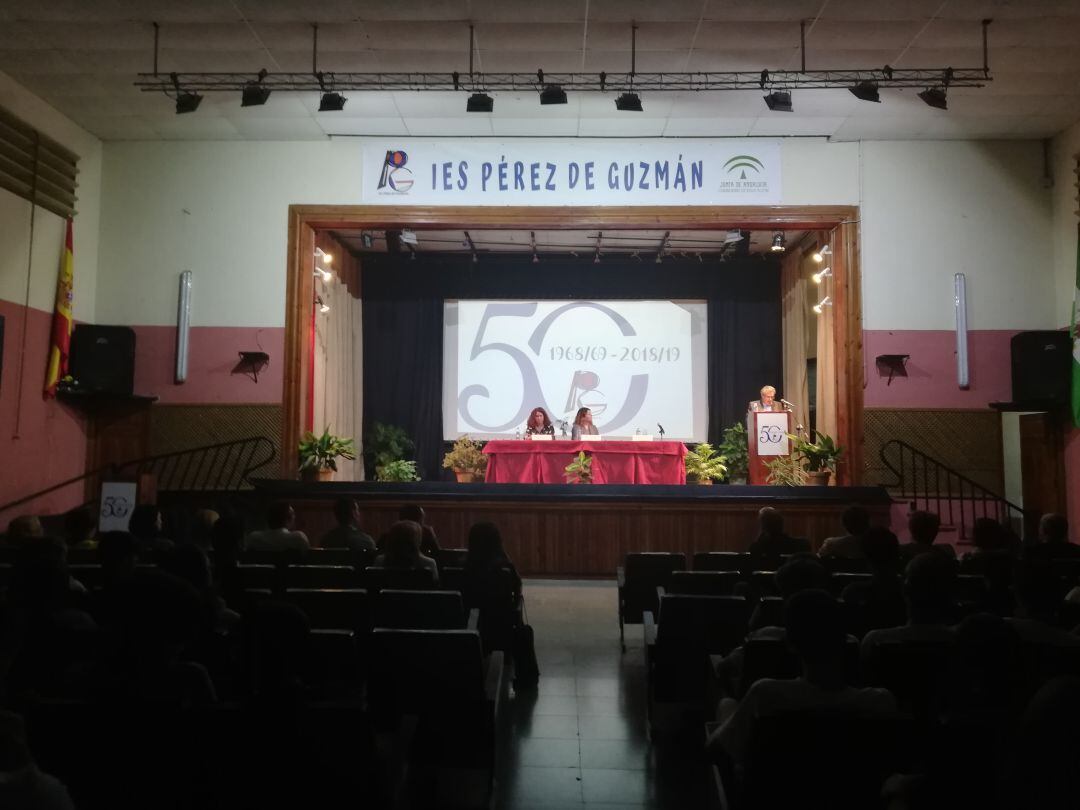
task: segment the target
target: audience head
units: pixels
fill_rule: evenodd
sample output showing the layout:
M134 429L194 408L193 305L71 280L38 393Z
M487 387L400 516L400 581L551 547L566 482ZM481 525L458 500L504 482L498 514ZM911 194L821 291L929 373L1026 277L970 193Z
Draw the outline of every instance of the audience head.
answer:
M907 567L904 586L904 592L907 603L909 623L949 623L952 617L953 596L958 570L958 562L944 554L930 553L916 556Z
M419 561L420 555L419 549L422 531L421 526L414 521L402 520L392 525L387 535L385 561L386 567L412 567Z
M160 536L162 528L162 516L159 508L154 504L140 504L135 507L130 516L128 530L139 541L152 540Z
M842 514L841 519L842 524L847 532L851 535L856 536L861 536L870 528L870 514L866 508L856 504L847 507Z
M1029 563L1015 567L1013 579L1015 594L1025 618L1033 619L1053 624L1065 593L1064 587L1049 565L1036 563Z
M346 527L358 527L359 521L359 506L355 499L348 497L337 498L334 504L334 516L339 526Z
M940 519L936 514L926 511L915 511L910 514L908 521L908 528L912 541L921 545L931 545L936 538L940 527Z
M470 568L485 568L496 562L505 561L506 557L503 547L501 535L496 525L491 522L479 522L472 525L469 532L468 541L468 554L465 565Z
M760 529L763 534L770 536L780 536L783 532L784 524L783 517L780 511L772 507L764 507L758 513Z
M66 546L59 538L43 537L20 546L12 570L8 598L11 603L26 608L45 611L59 609L65 605L69 592L69 579L66 562Z
M22 515L10 520L6 535L7 542L11 545L18 545L29 539L44 537L44 532L38 516L28 515Z
M842 680L844 665L844 653L847 636L842 605L824 590L808 590L795 594L787 603L785 609L786 638L790 646L803 662L806 677L813 682Z
M1008 707L1018 694L1017 685L1021 670L1019 665L1022 652L1020 639L1014 628L1001 617L991 613L977 613L965 617L956 627L956 639L955 654L951 676L954 682L950 703L959 708L982 708L998 710Z
M149 653L159 663L175 659L187 644L191 643L206 626L207 620L203 601L195 588L178 577L159 569L139 570L118 588L126 608L118 613L122 637L128 649L142 655Z
M1044 684L1030 701L1018 725L1015 749L1009 763L1011 770L1009 782L1012 794L1003 804L1018 808L1059 808L1075 806L1080 790L1080 771L1075 767L1080 754L1080 741L1075 732L1080 723L1080 678L1069 676L1055 678Z
M291 504L281 501L272 503L268 508L266 515L266 522L269 529L291 529L295 521L295 513Z
M399 520L404 521L412 521L422 526L425 522L425 512L422 506L415 504L404 504L399 511Z
M176 547L163 557L159 565L165 571L188 583L201 592L207 591L211 585L211 577L209 561L204 551L199 547L193 544L185 544Z
M6 710L0 710L0 774L4 775L4 781L17 789L17 774L23 774L34 764L27 742L25 725L21 716Z
M864 556L874 573L885 573L896 572L899 566L899 543L895 534L883 527L871 527L862 537L860 543Z
M800 554L792 557L779 568L774 577L780 595L787 601L797 593L807 590L827 590L829 586L829 573L814 555L807 554Z
M106 583L113 583L126 578L134 574L137 564L137 543L135 539L129 532L119 531L109 531L104 533L99 537L98 548L98 557Z
M1004 545L1002 527L998 522L990 518L982 517L974 521L972 532L972 540L977 549L981 551L993 551L1000 550Z
M243 541L244 533L244 523L240 517L233 515L224 515L214 524L212 532L212 547L216 555L216 560L219 564L225 560L234 560L239 556Z
M196 511L192 522L191 541L201 548L208 551L211 547L214 526L220 518L219 514L215 510L203 508Z
M1047 513L1042 516L1039 523L1039 536L1040 542L1047 543L1068 543L1068 524L1065 516L1055 513Z
M94 513L89 507L81 506L68 511L64 516L64 538L69 546L74 546L91 539L96 529L96 521Z

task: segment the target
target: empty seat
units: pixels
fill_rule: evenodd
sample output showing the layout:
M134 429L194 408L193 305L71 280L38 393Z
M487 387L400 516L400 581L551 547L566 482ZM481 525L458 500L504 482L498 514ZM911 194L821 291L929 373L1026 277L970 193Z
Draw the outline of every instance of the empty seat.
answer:
M764 570L756 569L750 573L748 579L757 594L762 597L779 595L778 589L775 582L776 570Z
M278 589L278 579L276 567L269 565L242 564L237 566L234 573L237 584L240 589L267 589L272 591Z
M426 569L412 569L390 568L378 566L370 566L363 573L363 584L370 591L379 591L385 588L405 590L427 590L435 588L436 582L430 571Z
M309 643L310 657L305 663L305 684L323 699L337 699L353 696L359 696L362 692L361 666L354 632L350 629L320 627L311 631Z
M372 625L370 604L367 591L362 589L290 589L285 592L285 599L300 608L307 616L312 628L350 630L361 634L369 631Z
M289 565L285 570L285 588L349 589L360 586L360 579L355 569L350 566L342 565L302 565Z
M693 571L738 571L747 570L750 555L736 552L698 552L693 555Z
M374 626L381 628L412 629L462 629L467 625L460 592L454 591L382 589L376 600Z
M686 558L684 554L663 552L628 553L623 566L617 567L618 597L618 614L622 647L625 652L624 624L629 623L641 623L645 612L657 613L658 607L657 587L667 588L672 571L686 571Z
M722 595L730 595L742 576L738 571L711 571L695 570L693 571L676 571L671 574L666 590L670 593L683 594Z

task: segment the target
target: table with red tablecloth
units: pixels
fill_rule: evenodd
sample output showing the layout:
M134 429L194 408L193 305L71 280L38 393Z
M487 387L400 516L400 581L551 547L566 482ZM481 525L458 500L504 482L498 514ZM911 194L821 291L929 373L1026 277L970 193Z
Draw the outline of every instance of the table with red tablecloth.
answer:
M686 480L684 461L686 449L681 441L569 441L493 440L488 442L483 451L488 457L486 483L539 483L566 484L565 468L581 450L592 457L593 484L683 484Z

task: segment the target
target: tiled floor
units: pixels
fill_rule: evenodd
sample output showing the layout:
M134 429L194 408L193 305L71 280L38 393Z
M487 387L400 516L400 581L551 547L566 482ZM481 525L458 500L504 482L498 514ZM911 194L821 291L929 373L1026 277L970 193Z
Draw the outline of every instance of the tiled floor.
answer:
M586 806L590 808L699 808L707 806L707 771L693 745L667 745L655 750L646 736L645 681L641 626L627 627L627 653L620 652L615 582L531 580L524 584L528 622L534 627L541 678L537 695L512 695L506 706L504 737L497 780L496 807L505 810Z

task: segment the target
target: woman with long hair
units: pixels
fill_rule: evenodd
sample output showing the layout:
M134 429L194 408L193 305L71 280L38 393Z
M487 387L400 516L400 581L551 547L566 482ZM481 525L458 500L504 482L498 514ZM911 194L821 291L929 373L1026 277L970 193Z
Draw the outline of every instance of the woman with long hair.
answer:
M529 415L525 430L525 434L529 436L538 434L543 435L554 435L554 427L546 411L543 407L535 407Z
M599 435L599 431L593 423L591 411L588 407L580 407L575 416L572 431L572 440L579 440L582 435Z

